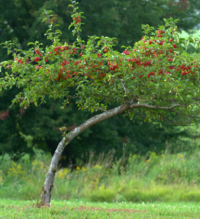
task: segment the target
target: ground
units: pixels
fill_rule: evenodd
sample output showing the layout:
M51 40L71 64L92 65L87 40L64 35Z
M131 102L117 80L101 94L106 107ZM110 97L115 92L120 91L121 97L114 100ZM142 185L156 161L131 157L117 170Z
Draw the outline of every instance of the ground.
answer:
M38 208L37 201L25 201L9 199L0 199L0 219L4 219L8 218L10 219L27 218L56 219L66 218L89 219L95 219L99 218L102 219L123 218L146 219L153 218L151 219L166 218L182 218L180 219L189 218L200 218L200 205L197 203L190 203L192 202L184 203L185 202L179 203L128 203L124 202L118 203L92 203L78 200L70 201L52 201L51 207L42 207Z

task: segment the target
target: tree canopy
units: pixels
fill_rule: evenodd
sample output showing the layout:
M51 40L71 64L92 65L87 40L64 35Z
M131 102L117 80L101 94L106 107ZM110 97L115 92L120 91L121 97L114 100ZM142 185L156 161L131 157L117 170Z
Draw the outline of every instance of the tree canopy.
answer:
M70 45L67 43L60 42L61 31L56 28L51 19L50 29L47 32L47 38L52 41L52 45L45 48L38 42L28 44L30 47L27 51L19 49L13 49L13 43L9 42L5 43L9 53L13 53L14 60L2 62L3 66L12 71L6 73L6 77L1 78L1 87L7 88L15 86L24 90L18 93L12 103L19 102L21 106L27 107L32 103L37 105L45 101L45 97L56 98L65 98L63 104L63 108L69 103L71 99L75 99L77 104L80 109L87 109L92 112L100 110L105 111L114 103L130 105L127 115L131 118L138 112L138 108L144 109L142 113L145 119L150 120L153 118L157 118L161 119L169 115L167 109L178 115L181 113L185 116L183 123L189 121L185 119L190 110L198 111L198 107L194 107L198 102L198 72L199 66L198 61L199 55L195 53L189 55L184 49L182 45L187 45L191 40L198 47L199 43L198 39L190 39L187 41L179 37L176 31L175 21L173 19L165 20L166 24L156 32L148 25L143 25L145 35L142 40L136 43L133 48L129 47L121 53L113 49L116 41L116 38L90 36L86 44L80 37L81 25L81 13L76 12L72 15L73 21L70 26L74 26L73 34L77 36L77 41ZM46 12L47 17L50 13Z

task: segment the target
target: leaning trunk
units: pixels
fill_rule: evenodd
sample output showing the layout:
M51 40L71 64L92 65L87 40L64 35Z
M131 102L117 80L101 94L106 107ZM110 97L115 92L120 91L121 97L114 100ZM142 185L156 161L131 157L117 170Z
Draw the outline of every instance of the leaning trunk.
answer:
M72 141L75 137L88 128L102 121L122 113L129 109L130 109L130 105L123 105L121 106L120 106L93 117L84 122L83 124L77 127L66 135L61 141L58 145L58 146L52 158L51 162L45 181L43 188L43 192L41 196L42 205L46 205L50 206L51 196L51 191L53 187L53 184L55 175L58 165L60 157L66 145Z
M51 196L51 191L53 187L53 184L56 171L60 157L65 147L66 138L64 137L60 143L59 143L57 148L52 158L50 166L47 174L43 188L43 192L41 196L42 202L42 204L50 206Z

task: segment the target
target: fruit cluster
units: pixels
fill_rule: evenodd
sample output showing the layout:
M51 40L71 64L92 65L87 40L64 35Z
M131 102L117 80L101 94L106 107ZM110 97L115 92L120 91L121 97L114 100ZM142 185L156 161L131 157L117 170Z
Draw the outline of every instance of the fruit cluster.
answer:
M76 16L78 17L73 17L73 22L74 20L75 24L77 24L81 22L80 16Z

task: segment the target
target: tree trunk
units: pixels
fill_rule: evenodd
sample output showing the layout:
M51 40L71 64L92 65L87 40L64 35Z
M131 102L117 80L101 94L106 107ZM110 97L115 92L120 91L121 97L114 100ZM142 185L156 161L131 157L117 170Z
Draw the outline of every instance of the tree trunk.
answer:
M43 188L43 192L41 196L41 204L50 206L51 196L51 191L53 187L53 184L55 175L60 157L66 145L71 142L74 138L88 128L102 121L122 113L130 109L135 108L145 108L154 109L171 110L177 107L185 107L184 105L178 104L173 105L168 107L160 106L149 105L147 104L134 103L131 101L128 103L120 106L95 116L89 119L79 126L77 127L66 135L61 141L58 145L58 146L52 158L50 166L48 171L47 174Z
M53 187L53 184L55 175L58 165L60 157L66 145L71 142L74 138L88 128L102 121L122 113L129 109L130 109L130 105L124 105L117 107L95 116L89 119L79 126L67 134L67 136L63 137L63 138L58 145L58 146L52 158L51 162L44 184L43 188L43 192L41 196L41 204L44 205L50 206L51 196L51 191Z

